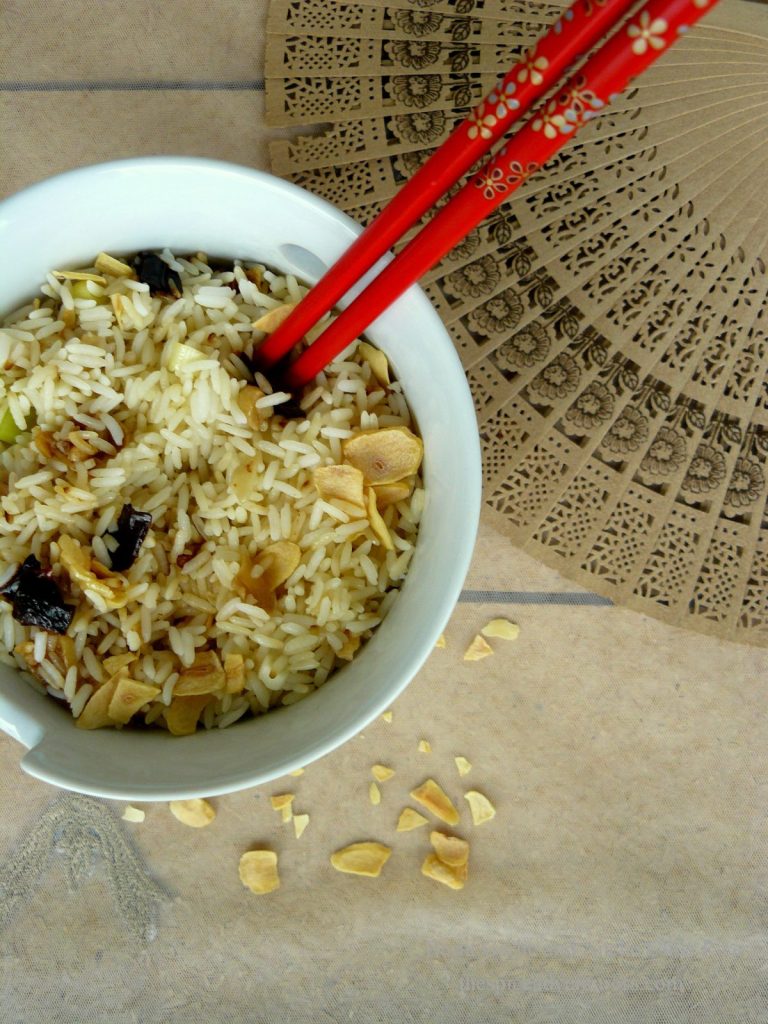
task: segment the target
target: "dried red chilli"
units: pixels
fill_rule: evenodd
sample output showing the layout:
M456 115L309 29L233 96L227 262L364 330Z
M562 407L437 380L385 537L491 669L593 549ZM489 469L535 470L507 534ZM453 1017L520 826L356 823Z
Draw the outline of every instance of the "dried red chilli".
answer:
M148 285L152 295L165 295L177 298L182 295L182 284L180 276L177 271L173 269L157 254L149 252L140 252L135 257L133 263L139 281Z
M67 632L75 612L75 608L64 603L59 587L47 571L43 570L39 561L34 555L29 555L14 576L0 588L0 592L12 605L14 618L23 625L31 625L36 626L48 632L63 634Z
M131 504L125 504L122 509L119 516L116 530L112 534L118 542L118 547L111 553L111 567L114 571L122 572L129 568L135 562L150 527L152 520L152 514L135 509Z

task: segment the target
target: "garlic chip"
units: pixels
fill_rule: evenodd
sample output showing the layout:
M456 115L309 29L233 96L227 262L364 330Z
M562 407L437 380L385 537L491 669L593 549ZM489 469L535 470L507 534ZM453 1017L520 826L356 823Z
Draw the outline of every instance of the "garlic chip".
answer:
M369 786L369 797L371 804L378 806L381 801L381 795L380 790L376 782L371 782Z
M387 484L382 484L374 487L376 498L377 506L380 510L384 510L391 505L404 500L408 498L412 489L412 483L403 480L394 482Z
M168 730L173 735L180 736L193 734L196 730L197 723L204 708L210 699L210 695L204 694L195 696L181 697L174 697L163 714Z
M242 855L239 864L239 876L243 885L255 894L266 894L279 888L280 884L277 865L277 856L274 852L266 850L251 850Z
M358 351L360 355L370 366L372 372L378 383L385 387L390 386L390 378L388 361L386 355L380 350L365 342L360 342L358 346Z
M121 574L112 572L95 559L89 551L73 538L63 534L59 539L60 562L70 576L77 583L91 602L94 594L110 610L116 610L125 606L128 600L126 593L129 581Z
M360 470L369 484L379 485L393 483L416 473L421 463L423 455L423 442L406 427L399 426L364 432L341 442L345 460Z
M268 333L274 332L287 318L295 307L295 304L289 303L277 307L270 310L257 320L252 323L252 328Z
M459 812L441 787L433 779L427 779L421 786L411 792L411 797L432 812L436 816L450 825L456 825L459 820Z
M405 807L401 812L398 820L396 830L399 832L409 831L422 826L428 823L428 819L417 811L409 807Z
M486 637L513 640L518 638L520 631L519 625L502 618L498 618L490 621L481 629L481 633Z
M224 671L226 683L225 690L226 693L237 694L243 690L245 683L245 675L244 660L241 654L233 653L225 655L224 664Z
M125 653L108 657L103 660L102 665L108 678L110 678L120 672L120 670L129 666L138 659L138 654L132 653Z
M304 768L299 768L289 773L291 776L298 777L304 774L305 770Z
M339 850L332 854L330 860L333 867L340 872L378 878L383 867L391 855L392 849L375 841L367 841L353 844Z
M107 280L103 276L89 272L77 271L61 271L55 270L50 273L58 280L85 281L90 281L103 286L107 285Z
M493 650L483 637L477 634L470 645L465 652L463 658L464 661L478 661L494 653Z
M182 671L174 687L173 696L193 696L216 693L224 690L226 683L226 674L217 655L214 651L201 651L196 656L192 665Z
M373 488L368 488L366 502L367 516L373 533L386 550L394 550L394 545L389 530L379 512L376 503L376 496Z
M119 679L109 704L108 713L111 720L115 723L126 724L138 710L161 693L161 689L129 678L125 677Z
M122 820L134 823L140 823L144 822L146 816L143 810L131 805L127 805L122 816Z
M381 716L382 720L390 724L393 720L393 713L390 709L390 711L383 712Z
M214 820L216 812L211 804L205 799L198 798L186 800L171 801L169 805L171 813L182 823L190 827L199 828L207 826Z
M245 416L249 426L256 430L260 429L262 419L267 417L269 410L263 410L257 407L256 403L265 396L263 391L257 387L250 385L245 385L238 394L237 399L238 406Z
M275 795L270 798L272 808L275 810L282 810L287 807L289 807L295 798L294 794L287 793L283 794Z
M431 831L430 841L439 860L443 863L452 867L460 867L467 864L469 855L469 845L467 841L455 836L450 836L438 831Z
M98 688L88 700L76 721L77 728L86 729L95 729L113 725L114 723L109 715L109 707L116 688L119 676L116 675Z
M395 771L391 768L382 764L374 764L371 768L372 775L379 782L384 782L390 779L395 775Z
M463 888L467 877L467 864L460 867L453 867L444 863L434 854L429 854L421 866L422 874L458 891Z
M425 739L421 739L418 744L418 748L419 752L426 753L431 753L432 751L431 744Z
M315 467L313 471L313 482L321 498L326 501L343 500L361 509L366 505L363 490L364 480L362 471L350 465L327 465Z
M309 822L310 818L308 814L304 813L303 814L293 815L293 822L295 834L297 840L303 834Z
M473 765L464 756L456 756L454 759L458 772L460 776L466 776L470 771Z
M103 274L109 274L115 277L131 277L135 276L132 268L128 265L120 261L104 252L102 252L97 255L94 265L96 270Z
M468 791L464 795L470 806L473 822L476 826L491 820L495 817L496 810L487 797L477 791Z
M435 648L441 649L446 648L446 638L444 633L441 633L437 640L435 644Z

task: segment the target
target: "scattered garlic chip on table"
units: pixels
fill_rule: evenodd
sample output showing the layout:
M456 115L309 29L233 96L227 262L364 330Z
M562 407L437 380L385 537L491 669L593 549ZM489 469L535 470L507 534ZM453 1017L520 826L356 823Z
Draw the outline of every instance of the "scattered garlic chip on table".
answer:
M461 867L467 864L469 855L469 845L466 840L437 831L431 831L430 841L439 860L446 865L453 867Z
M369 788L369 798L372 805L379 805L381 802L381 792L376 782L371 782Z
M428 819L417 811L409 807L405 807L401 812L398 820L396 830L399 832L409 831L428 824Z
M451 825L456 825L459 820L459 812L441 787L433 779L427 779L422 785L410 793L411 797L434 814L438 818Z
M446 648L446 638L444 633L441 633L438 638L435 644L435 648L442 649Z
M492 654L493 650L482 636L477 634L470 645L465 652L463 658L464 661L475 661L480 660Z
M122 816L122 820L134 823L140 823L144 822L146 816L144 811L131 805L127 805Z
M520 631L520 626L503 618L498 618L490 621L487 625L482 628L481 633L485 636L491 638L499 638L503 639L514 640L518 638Z
M333 853L330 860L333 867L340 872L377 878L392 853L392 849L373 840L352 844Z
M293 815L293 823L296 839L300 838L308 825L310 818L308 814L305 813L301 814Z
M432 751L431 744L425 739L421 739L418 744L418 748L419 752L426 753L431 753Z
M472 765L464 756L456 756L454 759L458 772L460 776L466 776L471 771Z
M391 768L382 764L374 764L371 768L371 773L378 782L384 782L389 780L395 775L395 771Z
M279 888L280 884L277 862L277 856L273 851L265 850L251 850L242 855L239 864L239 876L243 885L255 894L266 894Z
M446 864L440 860L436 854L432 853L427 856L422 865L422 874L458 891L463 888L468 875L467 865L456 867Z
M197 799L171 801L169 807L172 814L182 823L190 827L199 828L207 826L214 820L216 812L213 807L206 799Z
M488 798L478 791L467 791L464 796L470 806L473 822L476 826L491 820L495 817L496 810Z

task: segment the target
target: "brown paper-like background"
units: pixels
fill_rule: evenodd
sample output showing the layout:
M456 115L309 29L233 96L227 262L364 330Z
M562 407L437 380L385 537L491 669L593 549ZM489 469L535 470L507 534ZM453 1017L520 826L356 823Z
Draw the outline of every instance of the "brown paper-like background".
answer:
M298 778L216 800L217 818L205 831L186 830L161 805L149 806L142 826L121 822L122 805L62 796L20 772L21 747L0 733L0 986L3 1024L155 1024L347 1021L558 1024L761 1023L766 1019L766 736L763 651L662 624L598 598L510 544L487 508L466 590L447 630L448 647L438 650L395 706L392 725L380 721ZM161 152L214 156L262 167L268 166L262 83L266 8L227 0L185 0L171 9L139 0L128 5L29 0L0 7L0 191L4 195L56 171L117 156ZM449 892L418 873L429 842L424 830L397 836L393 826L409 790L429 774L440 780L462 809L460 832L472 842L470 879L463 893ZM340 876L327 863L333 849L364 837L390 843L395 851L378 881ZM248 895L236 878L239 854L260 843L278 851L283 888L268 898ZM465 665L460 655L481 625L498 614L520 622L521 638L479 664ZM312 822L299 842L268 806L268 796L289 789ZM473 830L460 794L471 785L488 794L499 808L494 822ZM397 769L376 809L368 803L369 766L379 760ZM461 781L452 763L457 753L473 761L473 773ZM433 743L431 756L416 751L422 736Z

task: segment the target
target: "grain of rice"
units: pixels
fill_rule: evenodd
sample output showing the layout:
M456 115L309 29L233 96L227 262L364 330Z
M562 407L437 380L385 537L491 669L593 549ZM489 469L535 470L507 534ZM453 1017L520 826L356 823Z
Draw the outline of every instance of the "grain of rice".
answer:
M33 657L36 662L42 662L46 656L47 646L47 635L41 631L36 634L34 639L33 650Z
M79 717L86 703L94 691L94 687L87 683L80 687L72 699L70 703L71 712L74 718Z

